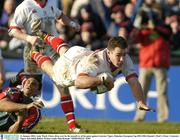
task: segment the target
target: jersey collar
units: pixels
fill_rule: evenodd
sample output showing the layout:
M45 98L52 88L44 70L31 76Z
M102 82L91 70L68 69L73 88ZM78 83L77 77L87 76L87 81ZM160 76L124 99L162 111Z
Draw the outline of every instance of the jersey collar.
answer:
M37 0L33 0L42 8L44 8L46 5L48 1L49 0L45 0L44 4L39 3Z

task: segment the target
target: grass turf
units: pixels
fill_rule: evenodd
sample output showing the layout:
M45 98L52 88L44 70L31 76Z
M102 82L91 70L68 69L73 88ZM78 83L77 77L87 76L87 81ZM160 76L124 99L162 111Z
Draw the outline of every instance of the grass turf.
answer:
M88 129L88 133L86 134L180 134L180 123L161 123L161 124L154 122L145 122L137 123L129 121L120 121L94 120L82 119L78 119L78 123L80 124L82 128ZM38 125L30 132L32 133L36 133L61 134L68 134L70 133L67 127L66 120L63 118L42 118Z

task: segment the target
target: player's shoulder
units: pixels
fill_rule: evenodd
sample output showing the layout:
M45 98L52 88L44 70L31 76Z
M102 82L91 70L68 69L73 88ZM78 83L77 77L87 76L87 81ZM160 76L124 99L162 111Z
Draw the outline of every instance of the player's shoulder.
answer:
M27 10L32 8L34 4L32 0L24 0L23 2L19 4L16 8L16 11Z
M107 49L100 49L95 51L98 56L100 60L106 61L107 59Z

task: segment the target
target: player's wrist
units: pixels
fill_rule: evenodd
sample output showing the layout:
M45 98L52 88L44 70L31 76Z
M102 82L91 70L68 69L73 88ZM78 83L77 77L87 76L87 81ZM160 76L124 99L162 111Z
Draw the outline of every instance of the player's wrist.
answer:
M27 35L25 40L29 43L31 43L32 39L32 36L31 35Z

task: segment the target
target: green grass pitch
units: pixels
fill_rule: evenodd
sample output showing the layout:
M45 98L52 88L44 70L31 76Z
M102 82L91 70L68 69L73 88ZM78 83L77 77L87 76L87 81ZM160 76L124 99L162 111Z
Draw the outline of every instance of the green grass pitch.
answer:
M130 121L119 121L101 120L97 120L81 119L77 119L82 128L88 129L88 133L86 134L180 134L180 123L171 123L169 122L160 124L155 122L150 122L144 121L146 122L137 123ZM49 134L70 134L70 133L67 127L66 120L63 118L51 118L45 117L41 119L39 123L31 132L31 133L38 134L44 134L42 133Z

